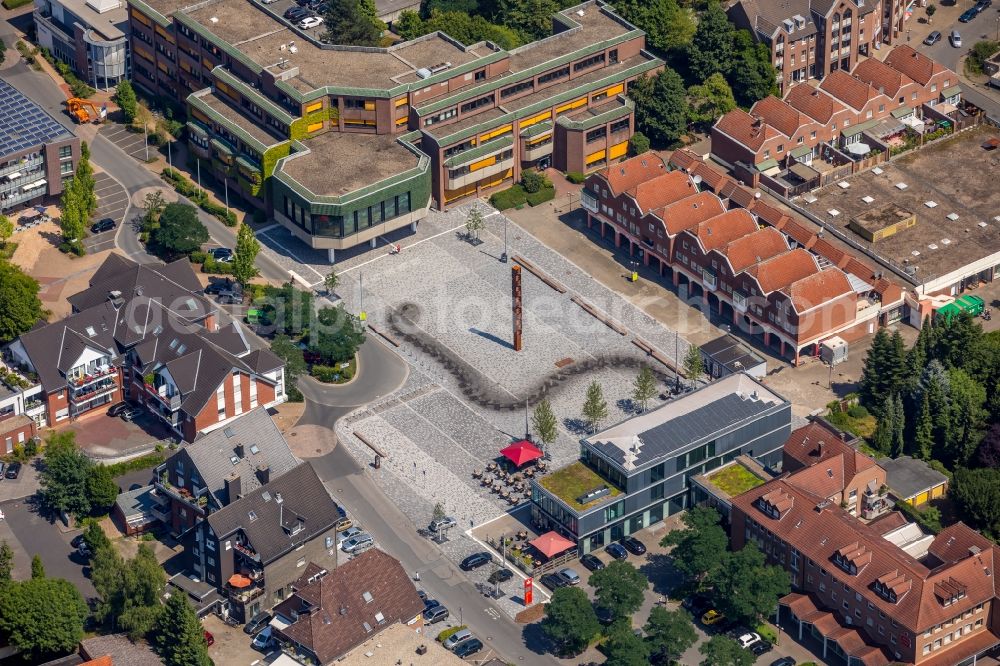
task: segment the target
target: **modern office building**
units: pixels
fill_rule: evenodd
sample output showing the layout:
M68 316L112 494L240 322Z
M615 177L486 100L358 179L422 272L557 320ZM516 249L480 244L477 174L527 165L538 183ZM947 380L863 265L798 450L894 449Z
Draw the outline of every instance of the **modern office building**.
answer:
M663 67L662 62L644 50L645 36L597 0L564 10L553 16L553 36L507 51L485 42L466 46L439 32L386 48L341 47L322 43L287 22L268 6L244 0L211 0L197 4L175 0L129 0L134 81L154 94L188 101L190 146L203 171L219 178L314 248L326 249L332 262L336 252L418 222L431 205L443 208L489 189L517 181L525 168L552 166L568 171L591 171L625 154L634 129L633 104L625 95L629 82Z
M113 89L119 81L129 78L128 18L126 6L122 0L35 0L34 18L39 46L50 49L54 57L68 64L80 78L95 88L105 90Z
M716 468L744 454L766 466L777 467L781 462L783 445L791 430L791 404L745 373L729 375L647 413L635 416L581 441L582 459L532 482L532 519L541 529L552 529L577 542L580 552L588 553L689 507L690 478Z
M71 179L80 153L80 140L45 111L4 80L0 78L0 214L39 203L46 197L62 194L65 180Z

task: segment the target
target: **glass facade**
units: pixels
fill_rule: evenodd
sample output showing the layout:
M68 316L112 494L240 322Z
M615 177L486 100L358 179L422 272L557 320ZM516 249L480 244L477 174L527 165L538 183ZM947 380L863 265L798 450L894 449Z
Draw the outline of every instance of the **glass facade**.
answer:
M347 237L379 224L407 214L411 212L411 201L410 192L404 192L367 207L362 207L343 215L330 215L312 214L287 196L283 196L283 212L286 217L311 234L318 236L338 238Z

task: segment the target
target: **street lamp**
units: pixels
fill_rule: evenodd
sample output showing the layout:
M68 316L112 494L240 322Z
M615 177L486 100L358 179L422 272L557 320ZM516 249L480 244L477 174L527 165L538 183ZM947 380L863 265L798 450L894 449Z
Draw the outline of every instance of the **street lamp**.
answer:
M197 168L197 174L198 186L200 190L202 188L200 174L200 158L196 158Z
M228 177L224 175L224 180L225 202L227 213L229 213L228 185Z
M506 216L504 216L504 250L500 258L501 263L507 263L508 259L508 245L507 228L508 220Z
M144 135L145 157L147 163L149 159L148 150L148 127L146 123L144 123Z

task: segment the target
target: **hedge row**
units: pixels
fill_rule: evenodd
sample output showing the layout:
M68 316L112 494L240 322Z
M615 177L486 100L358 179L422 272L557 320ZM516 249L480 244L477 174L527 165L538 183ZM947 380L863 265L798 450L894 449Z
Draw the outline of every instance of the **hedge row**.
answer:
M172 185L179 194L186 197L203 210L214 216L228 226L234 228L237 224L237 219L234 213L223 205L217 204L210 200L206 191L200 188L177 170L167 167L161 173L161 177Z
M155 467L163 463L166 458L163 453L152 453L121 462L112 464L107 466L110 472L112 477L117 477L127 473Z
M526 193L520 184L516 184L510 188L494 193L490 198L491 205L498 210L505 210L523 205L527 202Z
M356 366L353 363L342 370L335 366L315 365L312 366L310 373L314 378L321 382L328 383L340 383L349 381L353 378Z
M232 263L217 261L210 253L199 251L195 251L190 256L191 262L195 264L201 264L203 273L219 275L232 275Z

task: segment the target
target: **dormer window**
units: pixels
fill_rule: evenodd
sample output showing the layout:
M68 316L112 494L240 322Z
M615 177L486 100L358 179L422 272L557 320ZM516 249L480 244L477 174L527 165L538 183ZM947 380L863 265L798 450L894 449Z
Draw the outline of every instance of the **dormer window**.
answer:
M838 552L833 555L833 562L846 572L852 575L857 575L858 570L856 565L848 560Z
M872 589L881 597L885 600L895 604L906 595L912 586L912 581L897 570L895 570L878 578L872 585Z
M937 582L934 586L934 590L935 594L943 606L947 607L966 597L966 586L954 578L950 577L946 580Z

